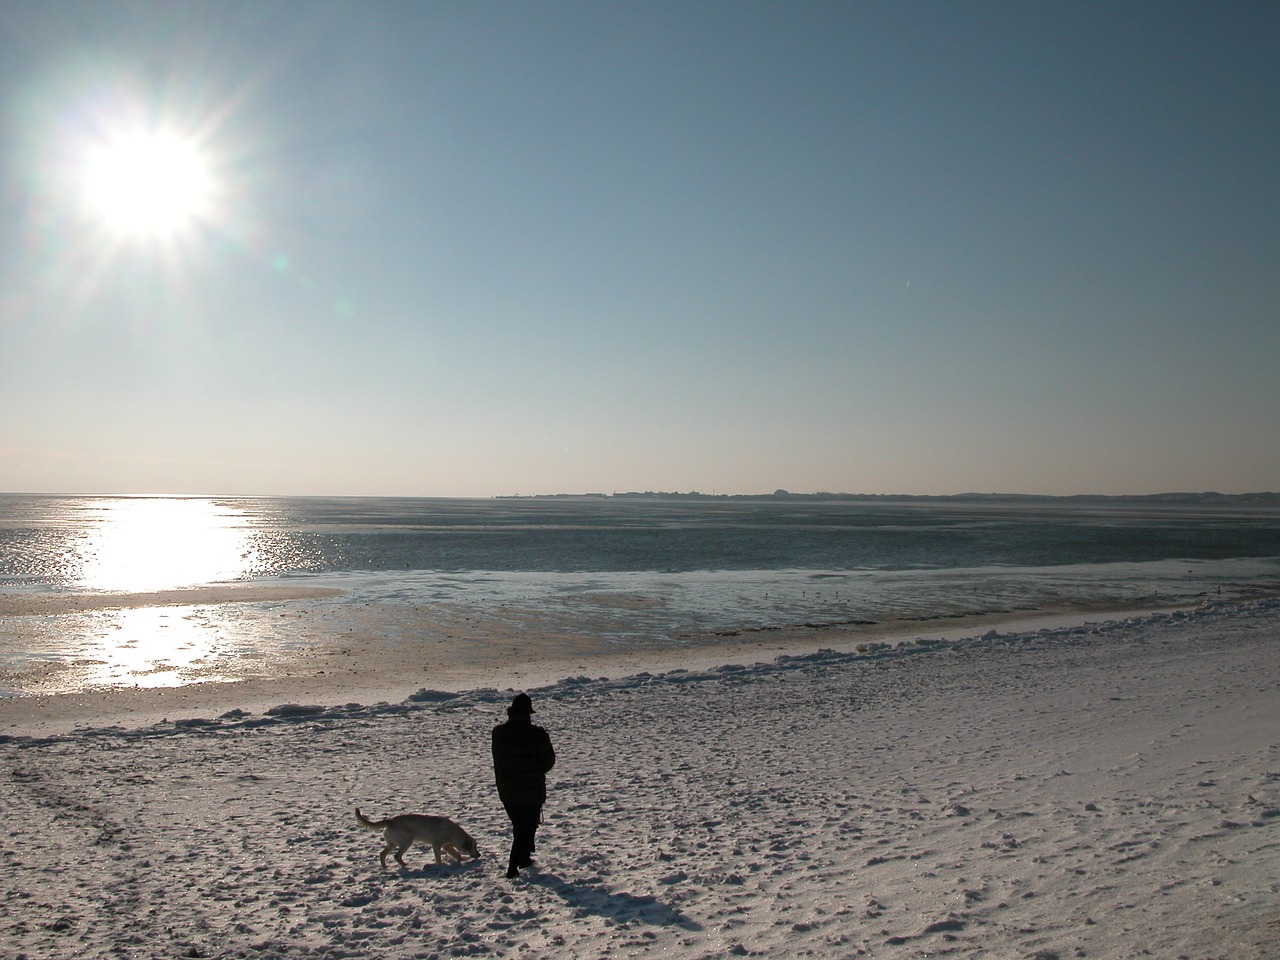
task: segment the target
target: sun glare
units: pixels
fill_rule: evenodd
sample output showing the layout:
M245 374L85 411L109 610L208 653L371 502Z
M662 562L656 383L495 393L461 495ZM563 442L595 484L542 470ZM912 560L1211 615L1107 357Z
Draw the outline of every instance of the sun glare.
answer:
M79 547L82 585L91 589L136 592L158 591L234 580L244 575L255 554L240 511L201 498L138 498L103 501L92 532Z
M208 219L212 211L216 187L210 164L195 141L166 132L140 132L116 137L87 147L82 182L83 195L88 209L110 232L126 236L165 238Z

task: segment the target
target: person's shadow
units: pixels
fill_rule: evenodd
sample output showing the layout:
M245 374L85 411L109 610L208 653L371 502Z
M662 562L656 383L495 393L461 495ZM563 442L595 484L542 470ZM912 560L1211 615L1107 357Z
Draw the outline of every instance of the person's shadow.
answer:
M678 910L653 896L611 891L601 886L578 884L563 879L553 874L538 870L529 872L525 875L529 883L544 887L557 894L580 916L595 915L619 924L634 920L657 926L677 927L690 931L700 931L702 926L684 915Z

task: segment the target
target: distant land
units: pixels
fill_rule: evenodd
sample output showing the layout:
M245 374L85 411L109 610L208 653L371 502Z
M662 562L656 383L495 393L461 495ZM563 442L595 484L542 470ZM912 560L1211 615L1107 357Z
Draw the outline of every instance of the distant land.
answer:
M779 489L767 494L733 494L689 492L662 492L654 491L614 493L565 493L499 496L494 499L550 499L721 500L772 501L776 500L815 501L840 501L950 503L1039 502L1071 504L1090 504L1203 505L1280 507L1280 493L1268 492L1225 494L1214 492L1182 492L1134 495L1050 495L999 493L968 493L949 495L869 494L823 492L809 493L794 493Z

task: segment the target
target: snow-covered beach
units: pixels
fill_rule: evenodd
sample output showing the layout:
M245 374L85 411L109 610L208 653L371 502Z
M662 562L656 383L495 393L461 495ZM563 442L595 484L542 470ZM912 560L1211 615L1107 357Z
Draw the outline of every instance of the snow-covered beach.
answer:
M714 665L563 678L529 690L559 753L535 869L514 883L503 878L508 826L493 791L487 736L511 696L503 683L464 691L425 689L402 701L346 703L340 682L263 710L238 686L210 684L159 722L145 711L65 728L6 704L0 952L13 957L462 957L741 956L1070 958L1074 957L1265 958L1280 952L1280 601L1267 600L1013 632L982 631L946 642L905 640ZM428 850L411 850L409 872L379 868L380 840L355 826L354 806L374 816L413 811L451 815L478 839L484 860L436 867ZM537 672L527 665L515 685L530 686Z

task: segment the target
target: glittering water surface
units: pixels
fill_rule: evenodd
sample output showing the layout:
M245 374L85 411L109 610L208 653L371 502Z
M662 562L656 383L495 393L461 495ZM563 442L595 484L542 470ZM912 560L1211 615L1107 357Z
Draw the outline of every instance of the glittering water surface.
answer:
M357 630L390 643L447 642L459 636L573 634L600 645L699 644L756 631L922 620L977 614L1174 604L1212 597L1239 598L1275 592L1280 584L1280 510L1268 505L975 498L971 500L764 498L556 498L507 500L118 498L0 496L0 599L9 601L0 622L0 664L37 660L81 664L80 682L168 685L235 674L245 660ZM227 587L271 587L307 593L308 630L298 628L286 598L216 604ZM148 607L136 595L194 588L215 591L190 602Z

